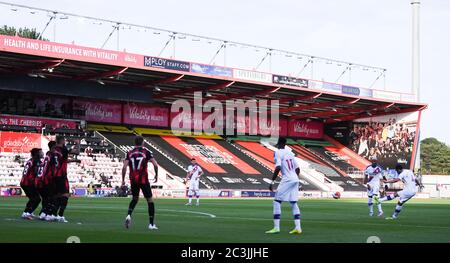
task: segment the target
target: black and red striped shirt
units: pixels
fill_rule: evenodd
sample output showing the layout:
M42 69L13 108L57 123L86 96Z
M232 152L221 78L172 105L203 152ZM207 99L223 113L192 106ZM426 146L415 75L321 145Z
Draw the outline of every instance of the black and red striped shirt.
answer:
M57 165L57 159L55 155L55 153L53 153L49 151L50 152L47 152L43 162L41 164L38 171L37 176L35 180L36 187L41 187L46 186L51 183L54 178L56 175L58 166Z
M140 184L147 184L149 183L147 167L148 167L148 161L153 158L152 152L144 147L135 147L127 153L126 160L128 160L129 170L130 168L130 182Z
M33 186L34 184L35 179L37 176L39 168L41 164L41 159L35 160L32 159L34 158L30 158L25 164L20 185L23 186Z
M57 146L55 149L54 156L56 164L56 172L55 176L58 177L65 176L67 175L68 161L69 150L64 146Z

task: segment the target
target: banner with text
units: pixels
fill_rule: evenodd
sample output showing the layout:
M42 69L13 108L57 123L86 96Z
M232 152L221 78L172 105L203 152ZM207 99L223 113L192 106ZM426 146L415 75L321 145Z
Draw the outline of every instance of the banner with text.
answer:
M258 82L271 83L272 83L272 74L265 73L252 71L249 70L233 69L233 77L237 79L241 79L246 80Z
M316 139L319 139L323 137L324 126L322 122L308 121L302 120L290 119L288 125L288 136L297 137Z
M170 112L170 121L169 125L173 126L172 128L177 130L184 131L190 131L193 129L199 130L216 127L216 120L213 120L214 116L213 117L213 112L192 112L188 113L184 112ZM207 127L206 123L202 122L208 118L208 117L212 119L211 127ZM222 124L222 128L224 125L223 119L220 115L217 119L219 121L218 124Z
M233 76L233 72L231 68L221 67L208 65L196 63L191 63L191 72L198 73L206 74L209 75L218 76L231 77Z
M50 125L54 128L61 128L63 127L68 128L75 129L78 123L74 121L65 120L51 119L36 117L8 116L10 115L0 115L0 125L10 125L25 126L34 127L39 129L43 128L46 124Z
M145 56L144 59L144 66L149 67L159 68L166 69L181 71L189 72L190 70L190 64L189 62L174 60L161 58L153 57L149 57Z
M107 102L102 102L86 100L73 100L73 106L74 112L84 112L84 115L79 117L84 119L87 121L101 122L116 123L121 123L122 107L120 103L111 102L105 103Z
M345 94L353 95L358 96L360 95L360 89L357 87L347 86L343 85L342 88L342 93Z
M123 110L123 120L125 124L130 124L150 126L167 127L169 126L169 110L168 108L153 106L146 106L138 104L133 103L129 103L124 105Z
M29 39L12 36L0 35L0 50L5 50L10 52L14 52L35 55L78 60L89 62L132 67L135 66L141 66L143 63L143 56L129 53L112 51L101 49L91 48L74 45L55 43L53 42Z
M278 84L284 84L284 85L300 87L304 88L308 88L308 80L304 79L286 76L277 75L273 75L273 83Z
M25 153L29 153L32 148L41 148L41 134L33 133L6 132L0 132L0 151L2 152Z

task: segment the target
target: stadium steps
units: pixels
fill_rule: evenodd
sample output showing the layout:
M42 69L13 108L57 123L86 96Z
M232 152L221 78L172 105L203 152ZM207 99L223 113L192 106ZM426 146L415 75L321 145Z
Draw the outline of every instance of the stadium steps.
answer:
M247 140L245 141L237 141L236 139L235 144L239 147L246 150L249 155L253 156L254 159L259 160L262 164L263 162L265 167L269 167L269 170L272 171L275 164L273 160L274 152L270 145L256 141ZM305 173L301 171L300 175L302 182L302 190L310 191L319 190L323 190L327 191L329 188L321 185L315 180L310 178L309 175L305 175Z
M188 170L187 169L188 165L184 164L179 160L167 151L166 151L153 140L152 141L152 137L145 136L145 142L150 148L154 150L155 157L157 158L158 162L160 162L162 166L167 167L173 167L174 164L181 169L173 169L172 174L178 177L183 179ZM201 178L200 180L201 186L205 186L203 187L209 189L214 189L214 186L209 183L205 179Z
M217 189L245 189L266 190L270 181L271 172L270 171L236 149L223 140L216 140L201 138L164 136L155 136L151 139L163 148L168 150L174 156L178 159L188 164L192 156L196 157L205 174L204 178L209 180Z
M319 172L324 172L327 177L332 181L344 188L345 191L362 191L366 188L359 182L349 176L343 171L352 166L343 164L345 163L340 161L338 163L334 162L331 158L325 154L326 149L321 146L315 146L305 147L301 145L298 145L293 148L299 150L304 154L310 156L314 156L316 160L319 159L320 161L319 166L315 166ZM323 166L331 168L335 172L332 172L328 169L324 170ZM337 172L339 176L335 176Z
M370 161L367 160L359 155L336 140L326 135L324 135L324 139L334 146L335 147L341 152L346 155L350 158L354 166L360 170L360 171L364 171L366 167L370 165Z
M318 189L324 191L342 191L343 189L342 187L330 180L323 174L319 173L313 169L310 168L307 162L306 162L296 154L296 157L300 167L300 176L305 180L316 187ZM273 152L277 150L274 146L267 142L260 143L265 146L265 147ZM286 146L292 149L292 146L296 146L293 144ZM295 155L296 153L294 150L293 152Z
M149 145L153 146L156 151L160 154L159 159L161 159L164 164L163 165L167 166L170 171L171 169L173 175L181 175L180 177L184 180L185 176L187 172L187 168L190 164L190 160L182 161L181 156L175 151L164 150L173 148L169 145L165 144L166 142L162 140L160 136L144 135L145 140L150 143ZM214 183L209 180L209 179L205 177L201 177L200 182L200 188L213 189L217 189ZM175 169L176 167L181 169Z
M238 151L245 155L249 158L256 162L263 167L269 170L270 171L272 171L272 166L269 166L267 161L265 162L260 158L258 158L254 155L250 154L247 150L245 150L237 144L232 143L230 140L226 140L226 141L230 146L234 147Z

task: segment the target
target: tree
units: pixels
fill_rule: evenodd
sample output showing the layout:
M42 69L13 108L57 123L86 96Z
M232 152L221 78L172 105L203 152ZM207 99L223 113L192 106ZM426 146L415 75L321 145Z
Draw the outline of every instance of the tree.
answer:
M37 32L35 28L26 28L28 27L23 28L19 28L18 31L15 27L11 27L9 26L5 25L2 27L0 27L0 34L13 36L17 35L24 38L37 39L39 38L40 34L38 33ZM43 39L41 40L48 41L48 39L47 39Z
M422 140L420 150L421 148L420 158L421 156L421 164L423 169L426 173L435 174L450 174L450 148L444 143L439 141L435 138L427 138Z

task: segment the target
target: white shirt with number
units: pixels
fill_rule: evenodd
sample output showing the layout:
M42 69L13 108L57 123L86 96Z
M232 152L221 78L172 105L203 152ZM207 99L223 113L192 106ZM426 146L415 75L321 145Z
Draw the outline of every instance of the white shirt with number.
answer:
M200 166L196 164L197 165L189 165L188 168L188 172L191 173L189 185L189 190L194 191L198 191L199 189L199 182L200 174L202 171L201 167Z
M379 165L375 166L375 168L371 165L366 168L365 172L364 172L368 179L372 178L371 179L368 183L372 189L373 188L379 189L380 185L380 181L382 178L382 172L383 170Z
M299 182L299 179L297 175L296 170L299 166L295 158L295 155L290 150L286 149L278 149L275 153L274 157L275 161L275 167L279 166L281 167L281 171L282 177L281 182Z

